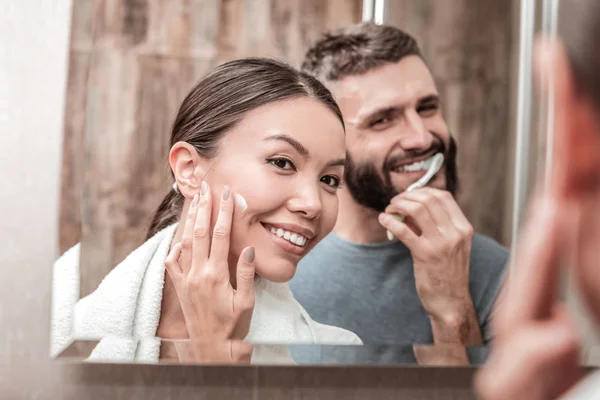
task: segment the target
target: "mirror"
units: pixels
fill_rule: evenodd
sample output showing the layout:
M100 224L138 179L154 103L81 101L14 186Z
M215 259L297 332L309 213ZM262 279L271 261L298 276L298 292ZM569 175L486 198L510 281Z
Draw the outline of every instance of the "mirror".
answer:
M101 362L338 365L477 365L484 362L492 336L488 323L506 271L515 218L515 183L530 167L518 163L518 105L528 107L530 91L518 89L527 78L518 56L536 19L524 19L520 2L417 0L377 1L342 0L285 2L147 0L136 2L74 1L67 100L60 224L60 257L54 268L52 350L54 357ZM373 19L372 32L399 40L388 50L399 60L361 69L338 62L338 73L323 74L319 66L338 46L359 47L364 39L324 41L306 65L331 91L334 104L313 80L301 78L303 92L261 108L252 96L281 96L289 71L277 64L268 66L283 81L267 88L257 83L267 67L261 62L225 64L249 56L277 58L300 68L307 52L328 31ZM225 256L211 264L180 255L174 244L193 234L184 216L195 202L195 221L216 222L220 198L226 198L233 224ZM253 309L243 288L249 245L254 247ZM436 165L436 153L445 157L423 189L405 191ZM210 148L198 138L176 146L187 137L216 134L221 129L227 133ZM238 108L240 120L224 118L218 107L230 109L234 103ZM182 252L201 254L206 237L198 234L193 248ZM386 213L405 217L381 222L377 216L393 203ZM210 197L213 218L198 212ZM205 180L209 196L193 200ZM192 269L205 279L188 286ZM195 324L209 314L221 324ZM227 73L248 84L228 84ZM168 254L175 260L165 272Z

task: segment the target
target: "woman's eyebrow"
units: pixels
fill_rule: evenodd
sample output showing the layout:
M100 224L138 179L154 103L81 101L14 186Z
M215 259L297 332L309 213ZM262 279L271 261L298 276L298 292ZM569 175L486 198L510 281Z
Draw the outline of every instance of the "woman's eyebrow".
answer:
M309 153L308 149L295 139L285 134L275 134L277 135L272 135L265 138L262 140L268 141L273 140L277 140L286 142L291 145L294 149L304 157L308 157Z
M327 165L328 167L341 166L346 167L347 163L345 158L341 158L329 162Z
M304 157L308 157L309 153L308 149L295 139L288 135L284 134L277 134L266 137L262 140L266 141L270 141L275 140L283 141L289 144ZM330 161L327 165L328 167L337 166L342 166L346 167L347 162L345 158L341 158Z

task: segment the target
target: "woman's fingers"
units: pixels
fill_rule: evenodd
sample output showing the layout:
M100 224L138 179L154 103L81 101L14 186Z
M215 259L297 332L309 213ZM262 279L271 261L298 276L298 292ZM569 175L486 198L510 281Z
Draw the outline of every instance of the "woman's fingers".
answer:
M192 260L193 234L197 212L199 198L199 194L195 194L193 199L190 205L184 222L184 226L181 241L181 253L180 264L184 273L187 274L191 268Z
M180 279L183 273L179 261L180 256L182 247L180 243L176 243L171 249L165 261L166 270L171 278L175 283Z
M209 257L210 241L210 228L212 209L212 197L210 187L206 181L203 181L201 185L201 189L196 210L196 214L192 237L192 268L196 269L200 269L206 264Z
M254 289L255 267L254 263L255 255L255 251L254 247L247 247L242 252L238 260L236 276L236 288L234 300L234 311L237 317L236 326L230 338L242 340L248 335L250 325L255 302Z
M254 288L255 268L254 264L255 254L255 247L247 247L240 255L237 267L236 284L237 282L236 294L241 300L250 302L251 299L253 304L254 297Z
M229 186L225 186L222 192L217 220L213 230L211 247L210 250L210 258L213 266L224 266L228 271L227 264L229 253L230 238L232 222L233 210L234 207Z

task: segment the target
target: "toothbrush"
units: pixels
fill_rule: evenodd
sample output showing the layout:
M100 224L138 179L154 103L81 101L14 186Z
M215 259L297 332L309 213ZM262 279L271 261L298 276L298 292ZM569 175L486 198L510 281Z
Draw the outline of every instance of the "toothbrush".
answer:
M406 190L407 192L424 187L431 179L441 168L443 164L444 160L444 155L438 152L433 158L431 164L427 170L424 176L417 181L410 185ZM389 241L395 240L393 234L389 231L387 231L387 237ZM396 215L397 219L402 222L406 218L402 215Z

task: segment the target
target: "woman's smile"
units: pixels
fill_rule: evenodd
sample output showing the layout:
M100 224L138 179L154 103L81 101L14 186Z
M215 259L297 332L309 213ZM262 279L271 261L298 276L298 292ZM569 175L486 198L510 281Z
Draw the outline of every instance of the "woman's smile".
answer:
M298 225L286 223L269 223L263 222L261 223L275 244L276 244L284 250L295 255L300 256L304 255L308 247L306 246L310 239L315 236L314 232L309 228L305 228Z

